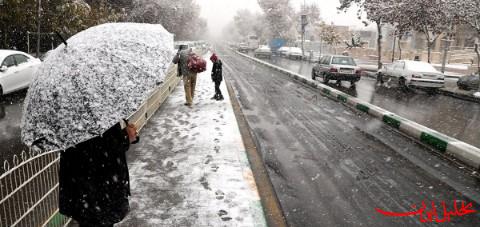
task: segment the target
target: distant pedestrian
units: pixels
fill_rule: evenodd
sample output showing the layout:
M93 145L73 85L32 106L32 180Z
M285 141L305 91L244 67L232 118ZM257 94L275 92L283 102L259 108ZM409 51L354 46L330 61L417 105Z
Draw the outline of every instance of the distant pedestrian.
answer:
M222 76L222 62L217 56L214 52L210 58L210 60L213 62L213 66L211 74L212 80L214 82L215 86L215 95L211 98L218 101L224 99L220 89L220 85L223 79Z
M129 210L129 205L128 198L130 195L129 174L126 159L126 153L131 143L135 143L138 138L136 129L133 125L122 122L115 125L100 136L91 139L78 144L62 152L60 156L59 187L59 207L60 213L72 218L79 223L80 227L103 227L112 226L116 223L120 222L127 214Z
M193 52L191 48L186 49L180 50L174 58L173 61L174 64L178 64L178 68L179 76L180 74L183 78L184 87L186 100L185 105L189 107L192 107L195 93L195 88L196 84L197 74L196 72L190 70L188 66L189 56L193 55Z

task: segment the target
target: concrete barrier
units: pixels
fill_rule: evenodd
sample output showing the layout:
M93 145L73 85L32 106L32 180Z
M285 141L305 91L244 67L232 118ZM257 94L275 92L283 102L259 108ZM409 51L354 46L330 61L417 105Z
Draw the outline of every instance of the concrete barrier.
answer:
M140 131L145 125L151 117L166 99L173 91L181 79L181 77L177 77L177 65L171 65L168 71L165 79L162 84L161 84L154 90L150 96L141 106L138 111L133 114L128 118L129 122L133 123L137 128Z
M285 74L294 79L311 86L319 89L325 96L338 101L350 107L362 112L367 113L388 125L398 130L443 154L451 156L476 169L480 169L480 149L471 145L448 136L429 128L409 120L376 106L318 82L313 80L307 79L300 75L250 56L234 51L238 54L249 59Z

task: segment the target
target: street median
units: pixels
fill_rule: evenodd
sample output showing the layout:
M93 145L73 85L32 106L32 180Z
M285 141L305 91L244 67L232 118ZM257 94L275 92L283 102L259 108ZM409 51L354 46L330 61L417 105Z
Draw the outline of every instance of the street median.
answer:
M398 130L421 143L427 145L431 148L442 154L453 157L470 166L476 169L480 169L480 149L471 145L448 136L429 128L395 114L384 109L366 102L323 84L313 80L308 79L298 74L271 64L253 57L234 51L238 54L249 59L273 69L287 75L292 78L320 90L322 94L356 110L366 113L378 119L388 125Z

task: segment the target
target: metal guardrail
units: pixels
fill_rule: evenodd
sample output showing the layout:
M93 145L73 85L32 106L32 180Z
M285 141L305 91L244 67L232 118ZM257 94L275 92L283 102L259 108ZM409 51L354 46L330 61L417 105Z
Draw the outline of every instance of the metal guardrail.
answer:
M4 162L4 168L6 172L0 177L0 227L15 226L50 226L54 227L67 225L69 221L67 218L58 215L58 190L59 151L53 151L41 153L32 151L27 154L24 150L19 160L18 156L14 156L13 161L13 168L10 169L8 162Z
M67 226L71 219L60 214L58 208L58 196L59 190L58 175L60 154L59 150L40 153L33 151L27 152L22 152L19 158L16 154L13 158L12 168L6 160L3 167L5 171L0 177L0 227L9 227L20 226L30 227L41 226L54 227ZM172 65L169 69L165 80L151 95L135 114L129 117L130 122L133 122L140 130L171 93L179 82L181 78L176 76L176 66Z

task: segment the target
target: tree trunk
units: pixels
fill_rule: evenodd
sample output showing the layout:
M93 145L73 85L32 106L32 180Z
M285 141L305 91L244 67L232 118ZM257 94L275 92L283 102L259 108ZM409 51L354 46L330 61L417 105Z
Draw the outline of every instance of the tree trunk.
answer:
M382 60L381 62L382 56L382 42L381 44L382 39L381 22L381 20L377 21L376 20L378 36L377 39L377 45L378 63L378 69L381 69L382 67Z
M402 53L401 42L402 36L399 36L398 41L399 56L398 60L401 60L402 58Z
M477 57L477 71L480 75L480 59L479 46L478 48L479 44L477 42L475 45L475 50Z
M433 42L428 41L427 47L428 57L428 63L431 63L431 47L433 46Z
M396 40L397 36L395 34L394 37L392 52L392 64L395 60L395 54L396 44Z

